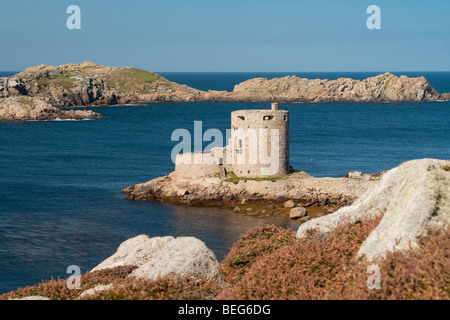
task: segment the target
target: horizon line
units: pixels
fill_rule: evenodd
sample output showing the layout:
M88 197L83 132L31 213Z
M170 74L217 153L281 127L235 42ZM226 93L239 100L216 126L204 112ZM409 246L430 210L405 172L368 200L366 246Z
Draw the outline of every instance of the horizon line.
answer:
M429 72L450 72L450 70L407 70L379 70L347 71L342 70L340 71L157 71L142 69L135 67L135 68L146 71L157 73L385 73L389 72L390 73L407 72L412 73L412 72L416 73ZM0 72L15 73L25 72L25 70L20 71L14 70L1 70L0 68Z

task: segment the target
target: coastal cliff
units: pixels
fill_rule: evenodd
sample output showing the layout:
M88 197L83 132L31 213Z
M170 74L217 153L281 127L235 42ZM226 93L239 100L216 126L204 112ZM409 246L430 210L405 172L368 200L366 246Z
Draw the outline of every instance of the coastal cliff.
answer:
M216 101L301 102L348 102L427 101L446 100L450 98L450 93L439 94L424 77L412 78L397 76L387 73L361 80L342 78L336 80L318 79L309 79L292 76L271 79L261 78L250 79L236 85L232 92L222 91L203 91L172 82L155 73L130 67L106 67L92 62L86 61L79 64L70 64L59 66L42 65L31 67L20 73L13 76L0 78L0 98L24 95L38 98L55 106L109 105L134 103Z

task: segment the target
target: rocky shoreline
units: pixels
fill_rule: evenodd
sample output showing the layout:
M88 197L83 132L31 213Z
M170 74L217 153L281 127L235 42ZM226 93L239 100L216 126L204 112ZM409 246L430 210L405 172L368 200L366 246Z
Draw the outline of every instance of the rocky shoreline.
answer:
M315 178L304 172L295 172L282 177L258 179L238 178L222 178L210 176L189 179L178 177L174 172L166 176L157 178L147 182L127 187L122 190L129 200L170 202L177 204L196 206L224 206L234 208L234 212L241 214L261 216L270 216L280 214L289 214L292 208L297 207L307 208L309 215L316 216L333 212L344 206L348 206L369 188L377 183L383 174L349 174L341 178Z
M35 98L23 96L16 97L0 98L0 120L11 121L37 121L60 120L81 120L89 118L101 118L103 116L90 110L64 110L54 107L47 103Z
M439 94L424 77L410 78L403 76L398 77L389 73L382 74L362 80L342 78L336 80L318 79L309 79L292 76L270 79L260 78L250 79L236 85L233 91L203 91L172 82L155 73L130 67L107 67L88 61L78 64L71 64L59 66L42 65L33 67L13 76L0 78L0 98L15 96L26 96L38 98L54 106L61 107L82 106L91 105L106 106L120 104L152 103L161 102L211 102L215 101L226 102L313 102L393 102L450 100L450 93Z

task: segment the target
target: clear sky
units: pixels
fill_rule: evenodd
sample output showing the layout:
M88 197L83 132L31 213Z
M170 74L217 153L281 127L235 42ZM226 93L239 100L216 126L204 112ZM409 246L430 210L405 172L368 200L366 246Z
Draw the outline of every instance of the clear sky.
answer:
M110 66L132 66L157 72L170 71L283 71L289 72L310 71L450 71L450 0L225 0L130 0L126 1L104 0L24 0L16 1L1 0L0 11L0 71L20 71L29 66L41 64L57 65L88 60ZM74 4L81 8L81 30L70 30L66 28L67 7ZM369 30L366 26L366 21L370 15L366 13L367 7L374 4L381 8L381 30Z

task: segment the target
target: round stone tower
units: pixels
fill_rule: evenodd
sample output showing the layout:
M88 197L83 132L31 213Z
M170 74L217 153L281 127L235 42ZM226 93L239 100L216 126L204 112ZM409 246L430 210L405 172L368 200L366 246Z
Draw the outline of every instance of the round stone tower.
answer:
M285 110L279 110L278 103L272 103L272 110L242 110L231 112L231 137L229 145L232 149L232 165L234 173L240 177L260 177L281 176L289 173L289 111Z

